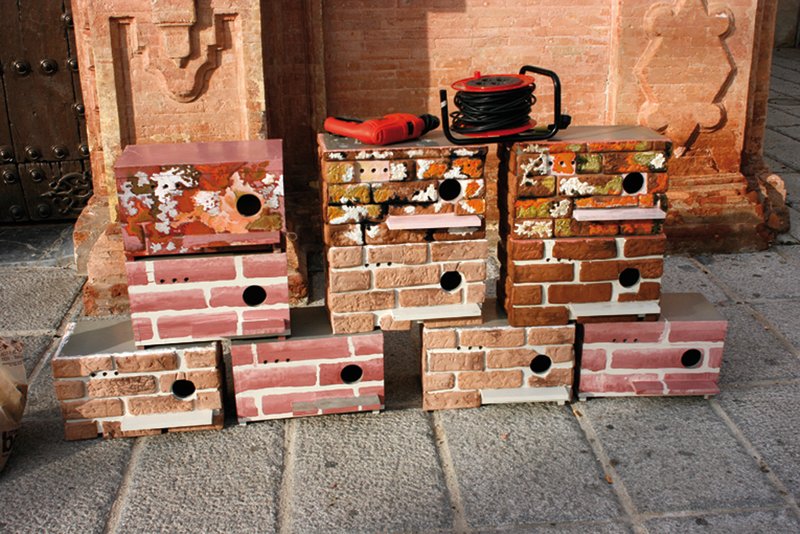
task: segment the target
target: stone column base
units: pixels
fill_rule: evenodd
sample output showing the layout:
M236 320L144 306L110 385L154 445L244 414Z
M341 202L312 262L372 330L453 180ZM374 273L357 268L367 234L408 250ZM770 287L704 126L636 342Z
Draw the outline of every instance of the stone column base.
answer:
M760 189L754 190L749 180L741 173L729 173L712 175L672 177L668 194L670 207L664 233L668 234L668 252L711 253L760 250L767 249L777 232L784 231L788 224L784 205L785 191L782 198L779 191L783 189L783 181L775 174L758 181Z

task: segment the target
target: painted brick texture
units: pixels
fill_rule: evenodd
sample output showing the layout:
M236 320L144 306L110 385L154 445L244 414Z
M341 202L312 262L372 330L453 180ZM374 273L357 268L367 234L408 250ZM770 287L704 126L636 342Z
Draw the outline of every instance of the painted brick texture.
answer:
M384 399L383 335L380 331L366 334L291 338L284 340L259 340L234 342L231 349L234 389L239 423L263 420L348 412L375 411L383 409Z
M67 440L96 438L99 434L106 438L159 434L163 431L177 431L221 429L223 424L222 388L223 384L220 346L215 342L202 345L164 348L112 354L77 356L56 356L52 363L56 396L60 402L65 425L65 436ZM171 427L167 419L153 422L145 429L125 430L125 424L139 416L170 415L211 410L210 423L205 425ZM188 390L183 388L189 381L193 386Z
M720 392L717 385L721 365L727 322L723 320L674 320L664 318L655 322L628 322L584 324L584 340L580 364L579 397L630 396L710 395Z
M498 288L512 325L563 324L570 320L582 320L595 314L618 316L629 316L658 314L665 238L660 235L636 237L574 238L531 240L508 239L499 245L498 252L501 265L501 276ZM593 304L604 308L598 309L588 306Z
M407 330L412 326L409 320L394 320L394 314L403 309L430 307L439 307L443 310L452 309L453 305L474 305L474 316L480 315L479 307L485 299L486 261L488 257L488 242L484 239L476 240L387 245L375 245L344 247L330 247L327 254L328 268L327 304L334 333L349 333L370 331L377 326L387 330Z
M325 243L328 247L408 243L485 238L486 190L484 176L484 166L488 148L484 146L458 147L450 144L438 133L432 133L420 141L377 149L367 149L353 140L322 134L318 137L320 159Z
M129 145L117 160L115 167L117 205L125 252L130 260L134 257L233 250L237 247L259 245L279 245L281 233L286 231L281 140L207 143Z
M568 130L556 140L536 143L518 143L498 148L501 163L498 184L501 237L498 252L502 270L498 290L513 326L565 324L569 320L585 321L610 316L618 318L635 317L656 318L659 312L660 283L666 242L662 229L668 183L666 164L671 148L669 140L645 128L633 127L576 127Z
M562 402L570 400L575 361L574 356L575 326L512 327L503 321L494 321L491 325L435 328L424 325L422 332L422 373L423 409L432 410L475 407L492 402L522 402L556 400ZM492 394L500 390L505 394L504 400L493 400Z
M225 337L272 335L285 334L289 328L289 305L286 256L283 252L257 254L201 255L146 259L126 263L135 343L141 346L219 339Z

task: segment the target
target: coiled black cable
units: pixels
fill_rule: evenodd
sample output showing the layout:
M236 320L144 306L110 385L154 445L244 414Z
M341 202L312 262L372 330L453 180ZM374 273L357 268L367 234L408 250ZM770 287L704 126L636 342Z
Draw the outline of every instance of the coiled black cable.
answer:
M533 94L535 87L534 83L525 86L505 91L481 92L458 91L453 102L459 110L449 113L452 119L451 130L464 134L488 132L516 128L529 124L531 108L536 102L536 98Z

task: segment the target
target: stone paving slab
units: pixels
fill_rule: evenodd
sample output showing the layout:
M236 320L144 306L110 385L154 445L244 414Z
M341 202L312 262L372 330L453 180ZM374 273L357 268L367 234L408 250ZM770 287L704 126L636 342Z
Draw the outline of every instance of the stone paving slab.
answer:
M247 532L275 532L277 528L278 495L283 464L284 423L271 421L252 425L230 427L218 432L172 433L143 438L138 459L133 466L128 492L115 533L137 532L148 533L160 531L210 533Z
M783 69L773 73L770 83L770 94L778 94L782 96L796 97L798 84L790 79L789 78L794 77L800 74L799 72L788 69L778 67L775 69Z
M779 173L784 182L787 192L787 204L796 209L800 209L800 173Z
M769 127L782 129L786 127L800 125L800 117L783 110L775 109L771 108L768 113L768 117L767 122Z
M765 154L794 169L800 169L800 151L797 150L799 144L798 141L771 129L767 129L765 133L764 150Z
M34 263L38 266L68 266L73 262L74 248L72 239L73 223L61 223L30 226L12 226L0 227L0 264L7 266Z
M29 384L28 395L24 417L25 421L33 418L40 419L61 419L61 411L59 401L55 398L54 383L50 362L47 362L38 374L36 378Z
M391 532L450 531L453 527L453 514L439 457L436 450L429 414L418 410L388 411L382 414L358 414L298 419L294 443L294 462L289 500L291 511L289 531L299 533L346 532Z
M471 527L479 529L495 525L534 524L580 520L618 518L621 513L616 497L570 409L564 406L540 404L487 406L477 409L440 412L460 489L467 522Z
M15 268L2 267L0 274L0 332L38 330L54 330L61 322L83 284L84 278L75 274L75 271L68 269L21 267Z
M800 297L800 272L794 264L775 252L759 252L722 255L715 255L699 256L698 260L706 266L710 272L721 280L733 291L745 300L757 300L773 298L795 298Z
M717 304L729 301L729 299L725 294L690 258L682 256L666 256L664 262L664 273L662 277L662 292L698 292L704 295L710 302Z
M796 143L800 137L800 125L795 125L793 126L787 126L780 128L780 133L785 136L792 138ZM800 85L796 87L800 90Z
M786 258L800 265L800 246L794 245L789 246L785 246L775 247L772 249L774 250Z
M764 159L768 166L771 172L781 175L785 173L795 173L799 171L790 167L778 161L767 156L765 156ZM800 107L797 107L798 113L800 113Z
M771 387L723 392L719 399L720 404L746 437L755 447L778 477L794 495L796 499L800 499L800 426L798 413L800 406L800 387L796 384L776 385Z
M776 327L779 332L788 339L798 352L800 349L800 302L793 300L788 301L768 302L753 304L754 308L764 315L771 324Z
M694 533L711 534L716 534L769 532L774 534L783 533L795 533L800 531L800 523L786 510L771 510L734 513L730 514L706 515L698 517L680 517L656 519L647 522L646 526L650 534L690 534Z
M753 460L711 408L708 402L701 399L675 398L617 398L613 399L593 399L579 406L593 426L608 456L639 512L655 513L688 510L696 511L761 506L783 506L783 500Z
M24 421L8 464L0 476L0 532L26 533L30 532L89 533L104 532L109 511L116 497L134 440L95 440L87 442L68 442L63 440L62 423L56 420L46 421Z
M717 308L729 322L720 377L721 390L730 383L743 383L756 381L775 380L800 377L800 359L786 348L772 333L754 318L751 311L745 305L731 305Z
M546 525L516 525L508 527L500 527L484 529L472 529L477 534L501 533L550 534L629 534L634 532L630 526L616 522L594 522L582 521L584 522L560 523L553 523Z
M795 84L795 85L800 84L800 71L796 70L796 65L793 65L794 69L781 64L775 64L772 66L771 77L771 81L780 80L786 81ZM771 83L770 88L772 89L773 85Z

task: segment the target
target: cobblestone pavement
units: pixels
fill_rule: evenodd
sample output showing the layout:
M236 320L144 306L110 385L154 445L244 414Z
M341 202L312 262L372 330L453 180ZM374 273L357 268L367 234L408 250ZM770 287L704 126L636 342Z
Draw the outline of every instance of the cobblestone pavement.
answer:
M223 432L172 434L126 440L63 442L58 408L52 394L49 362L66 324L80 312L78 292L83 280L66 267L69 227L54 225L26 240L15 233L0 233L0 334L24 338L27 345L26 362L32 381L29 404L15 452L0 479L0 532L111 532L328 532L800 532L800 279L800 50L776 53L766 153L774 169L786 180L794 223L792 233L782 236L779 245L760 253L668 258L664 283L666 291L700 291L716 304L731 323L722 372L722 392L717 398L597 399L571 405L510 405L426 414L419 407L418 347L403 333L387 333L387 411L378 415L349 415L227 426Z

